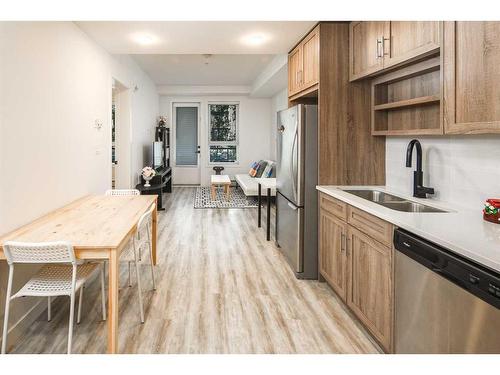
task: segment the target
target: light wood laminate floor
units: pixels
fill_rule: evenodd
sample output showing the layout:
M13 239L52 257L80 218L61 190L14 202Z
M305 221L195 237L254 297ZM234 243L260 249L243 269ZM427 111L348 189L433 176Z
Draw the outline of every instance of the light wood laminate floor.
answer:
M265 227L258 229L256 223L257 209L193 209L195 188L174 188L174 193L166 195L166 211L159 212L158 243L157 290L153 291L148 267L143 266L142 274L146 323L140 324L135 283L135 273L132 274L133 287L127 287L127 267L122 265L120 292L119 352L124 353L377 353L379 349L324 282L297 280L273 242L265 241ZM46 315L42 314L10 351L16 353L64 353L66 349L69 306L67 298L60 298L53 303L52 322L46 322ZM73 353L106 353L106 322L101 321L99 285L96 279L85 290L81 324L75 326L73 341Z

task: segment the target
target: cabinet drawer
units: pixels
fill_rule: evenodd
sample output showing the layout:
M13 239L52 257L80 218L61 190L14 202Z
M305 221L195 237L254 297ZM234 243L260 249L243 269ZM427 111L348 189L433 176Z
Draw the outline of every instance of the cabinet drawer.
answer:
M391 246L392 240L392 232L393 228L391 224L370 214L351 206L348 206L347 213L347 222L361 231L370 236L374 239L388 246Z
M320 209L326 211L340 218L345 221L347 220L347 204L339 200L329 196L321 192L320 199Z

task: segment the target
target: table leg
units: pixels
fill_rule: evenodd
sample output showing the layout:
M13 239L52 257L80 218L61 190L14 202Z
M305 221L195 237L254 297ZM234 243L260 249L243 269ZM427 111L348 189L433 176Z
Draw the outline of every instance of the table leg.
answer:
M158 215L157 208L156 206L152 214L152 257L153 265L157 265L157 231Z
M109 269L108 308L108 354L116 354L118 351L118 312L119 308L118 297L118 286L119 270L118 253L116 249L111 249L109 255Z
M261 205L262 201L261 190L261 185L262 184L258 183L258 226L260 229L261 225Z
M211 188L211 192L212 200L215 200L216 198L215 184L214 186L212 183Z
M271 190L269 187L267 190L267 208L266 227L266 237L267 241L270 241L270 223L271 217L270 219L271 209Z
M164 208L163 207L163 191L161 187L159 190L157 202L157 210L158 210L162 211L166 209Z
M229 200L230 198L230 185L226 185L226 199Z

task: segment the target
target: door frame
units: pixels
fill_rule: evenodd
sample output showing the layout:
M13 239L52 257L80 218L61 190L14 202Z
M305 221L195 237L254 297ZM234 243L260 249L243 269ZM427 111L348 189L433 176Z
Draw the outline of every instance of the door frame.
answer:
M201 142L202 138L201 131L201 102L177 102L173 101L171 111L172 109L172 151L171 155L172 161L172 167L176 169L183 169L186 171L192 170L189 172L196 176L197 182L185 184L186 183L181 183L181 185L201 185L201 179L202 163L201 156L204 148ZM177 122L176 113L176 108L181 107L197 107L197 134L199 150L196 166L177 166L176 161L176 120ZM175 174L176 174L176 181L180 180L179 179L179 170L177 170ZM198 169L198 173L193 172L194 169ZM181 179L182 182L182 176Z
M118 163L115 167L115 189L130 189L133 185L132 162L132 133L131 102L132 90L120 81L114 78L112 80L112 94L111 99L115 98L115 152ZM110 159L111 161L112 143L112 126L110 126ZM117 135L122 135L119 146ZM113 170L111 169L110 180L110 188ZM113 87L117 90L114 94ZM111 106L109 112L111 117ZM111 168L114 166L111 163Z

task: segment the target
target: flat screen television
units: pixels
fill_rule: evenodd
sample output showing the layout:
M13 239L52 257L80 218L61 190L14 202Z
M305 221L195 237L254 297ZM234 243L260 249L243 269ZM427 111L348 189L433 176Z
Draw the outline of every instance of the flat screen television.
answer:
M163 142L159 141L155 141L157 142L153 142L153 168L156 168L163 167L164 153Z

